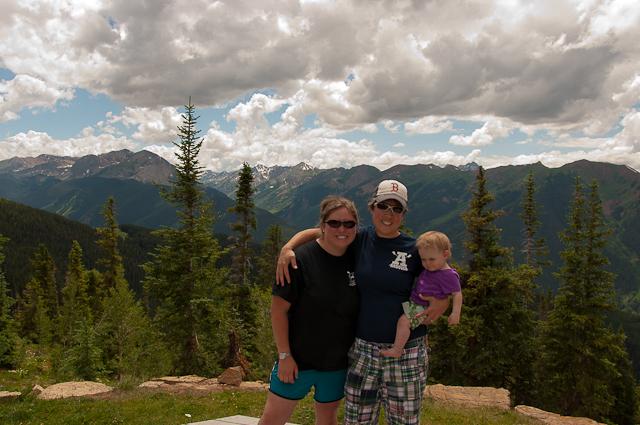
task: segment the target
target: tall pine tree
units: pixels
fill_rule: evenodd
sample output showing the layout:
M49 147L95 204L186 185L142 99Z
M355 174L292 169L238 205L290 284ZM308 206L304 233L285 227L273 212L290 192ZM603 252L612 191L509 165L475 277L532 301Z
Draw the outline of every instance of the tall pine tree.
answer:
M255 216L255 206L253 199L254 190L252 186L253 178L252 169L245 161L238 175L237 189L235 194L236 200L235 206L228 208L228 212L236 216L237 222L228 224L232 231L239 235L234 237L234 242L232 250L233 256L231 279L236 286L234 291L238 302L239 319L243 322L247 321L247 311L251 309L251 286L249 280L251 265L250 261L254 251L250 246L253 236L251 231L257 231L257 220Z
M173 142L178 149L178 161L174 168L174 178L168 187L158 186L161 196L176 209L180 224L178 229L164 227L154 233L164 239L165 245L157 247L153 260L144 266L146 272L144 287L149 297L159 304L155 318L161 328L165 330L172 354L173 372L185 374L211 374L217 365L215 355L210 351L221 338L216 332L225 331L221 310L226 308L225 299L218 296L226 272L216 269L216 260L222 254L211 227L214 221L213 203L205 199L204 189L200 181L203 171L198 162L198 154L203 142L197 138L195 109L190 98L183 115L183 125L179 127L180 143Z
M250 244L253 237L251 231L257 231L257 220L255 216L255 205L253 199L254 188L252 187L253 177L252 170L248 163L244 162L238 174L237 189L235 193L236 204L227 211L236 217L236 223L227 223L237 235L231 238L235 241L232 248L233 259L230 278L232 282L230 286L231 296L235 303L234 310L237 314L238 319L237 326L229 331L229 349L226 358L228 366L242 365L246 374L250 371L245 356L241 351L244 346L249 351L255 351L257 347L246 346L248 342L253 340L259 325L259 319L256 290L249 279L252 256L254 252Z
M530 168L525 187L526 190L522 202L519 204L523 211L518 215L523 219L524 225L523 231L524 235L523 247L522 251L525 255L525 263L530 266L550 265L551 261L543 261L539 258L549 253L549 250L546 246L546 238L542 237L535 239L541 224L538 218L543 213L537 210L541 208L537 203L535 196L537 192L535 186L535 182L532 169Z
M500 232L493 222L503 213L492 209L493 197L488 190L484 170L481 166L475 180L476 189L472 190L473 196L469 203L469 209L461 214L467 229L467 238L464 244L469 258L468 267L456 267L461 277L464 302L460 324L449 327L444 319L437 321L429 337L434 343L434 374L442 383L475 386L491 386L508 388L518 403L529 399L530 384L533 377L531 363L535 357L533 320L533 314L526 309L526 301L531 299L533 268L524 265L513 268L510 249L499 246Z
M622 377L616 365L626 355L623 340L610 329L604 327L605 314L615 308L613 301L613 281L615 276L604 269L610 262L601 254L613 229L607 229L603 219L602 202L599 197L597 181L593 181L588 195L584 195L584 186L577 175L567 226L559 235L567 247L561 254L564 264L556 275L562 281L547 323L543 327L541 338L545 351L540 363L543 374L545 392L543 396L546 408L566 415L585 416L599 421L608 416L615 402L615 396L610 387Z

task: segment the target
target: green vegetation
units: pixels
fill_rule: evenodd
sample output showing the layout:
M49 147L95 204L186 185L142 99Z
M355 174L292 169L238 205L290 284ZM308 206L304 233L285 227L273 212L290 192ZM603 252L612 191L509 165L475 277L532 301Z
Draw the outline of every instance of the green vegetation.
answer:
M170 181L169 188L158 185L162 198L176 210L180 224L175 228L165 226L154 233L164 239L164 244L157 247L153 261L144 265L146 275L144 283L145 293L156 302L154 321L162 331L170 354L173 373L211 376L220 372L220 356L225 336L224 331L229 328L227 317L228 303L224 295L227 270L216 268L216 262L222 253L214 236L212 225L215 220L212 202L205 197L205 192L200 183L200 179L203 172L198 162L198 156L202 141L197 139L195 107L189 103L183 116L183 125L179 127L180 143L174 143L178 150L178 162L174 167L175 180Z
M45 387L54 383L50 365L45 356L39 356L30 347L27 351L23 368L10 372L0 370L0 389L10 391L19 391L25 394L17 399L3 404L0 410L0 422L4 424L26 425L91 424L166 425L182 424L238 415L260 417L266 401L267 392L253 392L242 390L228 390L204 396L180 395L172 393L157 393L135 390L140 381L128 381L124 384L104 382L116 388L108 396L97 399L83 398L52 400L39 400L29 393L36 382ZM523 417L513 411L505 411L495 408L468 408L456 405L438 404L430 400L424 400L421 423L433 425L541 425L539 421ZM313 391L297 405L290 422L305 425L313 425L315 421ZM341 406L339 413L339 424L342 419L343 411Z
M509 390L516 405L531 400L533 376L532 364L537 355L534 343L534 313L528 307L533 297L532 281L537 272L528 265L512 266L512 250L499 246L500 234L494 221L505 212L493 208L493 197L487 188L484 169L480 167L469 208L463 212L462 219L466 226L468 235L464 245L469 255L468 265L455 267L460 275L464 301L460 324L450 327L443 319L436 323L430 336L434 349L434 378L451 385L503 387Z
M142 396L129 397L127 393L116 395L115 399L107 400L75 399L43 401L28 396L7 405L0 418L4 424L29 425L85 424L89 423L102 424L155 425L170 425L190 423L237 415L260 417L266 400L266 392L254 393L231 390L220 393L198 397L176 397L171 394L159 393ZM540 425L541 422L526 418L513 411L506 412L495 408L468 408L425 401L423 405L421 423L433 425ZM313 394L309 394L297 406L289 422L304 425L313 425L315 420L313 401ZM339 412L338 423L342 422L343 408Z

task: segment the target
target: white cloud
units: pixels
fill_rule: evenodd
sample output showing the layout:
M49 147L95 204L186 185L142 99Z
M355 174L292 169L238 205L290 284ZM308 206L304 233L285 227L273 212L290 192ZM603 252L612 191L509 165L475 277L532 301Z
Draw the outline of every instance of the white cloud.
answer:
M506 137L510 134L512 125L508 125L497 119L492 119L488 121L479 129L474 130L470 136L453 135L449 140L450 144L462 146L478 146L491 145L496 138Z
M13 79L6 81L4 80L0 81L0 122L5 122L12 120L19 119L18 112L24 108L28 108L33 110L41 108L47 109L53 108L59 100L69 100L73 98L75 92L71 89L64 89L60 90L49 85L41 79L35 78L28 75L16 75Z
M82 137L65 140L58 140L54 139L46 133L31 130L26 133L19 133L6 139L6 141L0 141L0 160L9 159L15 156L26 157L34 157L44 153L52 155L80 157L91 154L99 154L118 150L127 149L133 150L137 148L139 144L129 141L123 136L117 138L109 134L102 134L94 135L90 128L86 128L83 132Z
M428 116L415 121L404 124L405 129L409 135L414 134L434 134L446 131L453 131L453 122L449 120L443 121L436 117Z
M594 34L598 35L602 35L612 30L618 32L623 31L637 25L640 20L640 8L635 0L612 0L600 3L590 22L590 27Z
M109 114L108 119L108 124L122 123L127 127L136 125L138 130L131 137L138 139L145 143L170 143L177 140L177 127L182 124L182 119L176 108L170 107L163 108L160 110L151 110L148 108L140 108L126 107L123 114L116 116Z
M540 161L548 167L558 167L582 159L593 161L627 165L640 171L640 111L632 110L622 120L623 129L613 137L601 138L594 139L585 137L573 138L568 135L564 135L560 142L544 143L555 147L572 148L579 148L565 153L555 150L539 154L524 154L511 158L503 156L485 157L478 157L479 161L488 168L497 166L510 165L521 165Z

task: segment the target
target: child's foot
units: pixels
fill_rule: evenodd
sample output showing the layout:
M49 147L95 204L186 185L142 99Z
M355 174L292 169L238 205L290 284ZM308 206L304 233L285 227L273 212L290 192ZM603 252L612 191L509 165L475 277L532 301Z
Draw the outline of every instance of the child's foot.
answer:
M385 350L381 350L382 355L386 357L399 358L402 356L402 349L393 347L392 348Z

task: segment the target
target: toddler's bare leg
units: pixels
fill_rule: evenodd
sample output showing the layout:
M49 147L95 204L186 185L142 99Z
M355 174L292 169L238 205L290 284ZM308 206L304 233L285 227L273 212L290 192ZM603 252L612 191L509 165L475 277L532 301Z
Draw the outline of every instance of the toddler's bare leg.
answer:
M384 356L388 357L399 358L402 356L402 351L404 346L408 340L410 336L411 326L409 319L403 314L398 320L396 334L394 343L392 348L385 350L380 351Z

